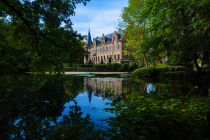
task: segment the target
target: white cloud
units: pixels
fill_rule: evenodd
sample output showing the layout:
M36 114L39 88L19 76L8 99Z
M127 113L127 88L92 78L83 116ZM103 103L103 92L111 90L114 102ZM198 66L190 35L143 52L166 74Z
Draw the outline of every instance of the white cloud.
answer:
M119 7L119 5L116 7L111 7L113 8L107 7L90 7L92 8L84 7L78 7L75 12L77 12L76 13L75 17L72 18L73 24L73 28L83 35L87 35L87 33L90 27L92 37L101 36L104 32L104 34L108 34L114 32L114 29L115 31L118 24L118 21L122 12L123 7Z

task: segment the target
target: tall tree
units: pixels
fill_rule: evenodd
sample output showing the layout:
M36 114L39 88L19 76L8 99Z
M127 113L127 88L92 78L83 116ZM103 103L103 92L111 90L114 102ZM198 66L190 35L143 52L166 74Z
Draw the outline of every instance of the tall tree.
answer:
M76 4L82 3L85 5L89 0L33 0L0 0L0 26L1 30L0 39L0 51L1 53L0 68L5 69L6 64L10 66L10 68L26 70L44 70L61 71L63 68L63 64L66 63L72 64L82 60L83 52L84 52L83 48L82 39L83 37L73 30L71 21L70 17L74 15L74 11L76 7Z
M195 69L198 71L200 70L198 63L198 59L201 59L203 63L209 64L210 24L210 16L208 11L210 11L210 5L209 0L198 1L194 0L175 0L177 1L169 0L129 0L129 6L125 8L122 16L127 25L125 36L128 43L128 48L135 48L134 53L145 61L150 62L150 60L155 63L163 63L164 58L168 58L168 62L175 64L181 64L185 65L190 64L194 64Z

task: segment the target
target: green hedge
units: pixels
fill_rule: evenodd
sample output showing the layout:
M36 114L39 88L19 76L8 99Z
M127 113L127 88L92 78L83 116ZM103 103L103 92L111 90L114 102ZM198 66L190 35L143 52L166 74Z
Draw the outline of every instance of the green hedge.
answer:
M89 64L83 65L85 64L81 64L75 67L93 67L93 64Z
M121 66L121 64L100 64L92 66L97 70L102 71L114 71L118 70Z
M134 77L158 77L160 76L160 72L161 73L172 71L182 71L186 69L184 66L171 66L163 64L159 65L156 65L148 67L144 67L137 69L131 73L131 76Z
M132 71L138 68L137 64L134 62L129 62L131 63L123 64L116 63L108 64L85 64L75 65L72 67L67 67L66 66L65 71Z

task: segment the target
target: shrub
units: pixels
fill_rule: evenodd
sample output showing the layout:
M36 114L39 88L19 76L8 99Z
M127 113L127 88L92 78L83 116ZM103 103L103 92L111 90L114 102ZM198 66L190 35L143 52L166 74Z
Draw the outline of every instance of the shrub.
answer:
M121 64L116 64L118 63L114 64L101 64L95 65L93 66L96 71L118 71L121 66Z
M140 68L136 70L133 72L132 72L131 76L144 77L159 77L160 75L160 73L171 71L181 71L185 70L185 67L181 66L171 66L163 64L159 64L161 65L155 65L153 66Z
M138 68L138 64L137 66L136 62L129 62L128 66L128 70L131 71L132 71Z
M69 67L65 67L65 71L70 71L81 70L86 71L84 70L90 71L94 70L95 71L132 71L136 69L137 68L137 64L133 62L128 63L130 64L121 64L117 63L103 64L82 64L76 65Z
M128 71L128 64L121 64L121 65L118 70L121 71Z
M77 66L80 67L87 67L85 68L89 67L93 67L93 64L81 64Z

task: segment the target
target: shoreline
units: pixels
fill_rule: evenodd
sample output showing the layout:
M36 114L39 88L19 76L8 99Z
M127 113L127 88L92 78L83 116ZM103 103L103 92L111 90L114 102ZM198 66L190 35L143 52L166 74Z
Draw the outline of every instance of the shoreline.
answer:
M72 72L68 71L63 73L65 74L63 75L116 75L125 74L126 75L130 73L128 72Z

